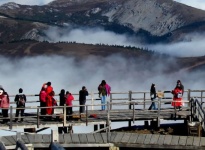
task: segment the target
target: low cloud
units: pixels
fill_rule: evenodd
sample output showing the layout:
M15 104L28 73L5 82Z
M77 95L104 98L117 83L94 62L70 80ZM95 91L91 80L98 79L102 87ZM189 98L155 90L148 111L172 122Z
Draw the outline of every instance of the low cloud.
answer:
M204 39L205 41L205 33L193 33L188 35L180 42L169 44L143 45L139 43L144 39L142 39L131 36L127 34L117 34L113 32L109 31L106 31L101 28L81 28L73 29L72 27L64 28L66 29L62 29L55 27L53 27L45 31L45 37L40 40L46 40L52 42L57 42L61 41L72 42L74 41L78 43L97 44L116 45L128 46L132 46L142 48L142 47L147 48L150 50L153 50L157 52L168 54L172 56L188 57L191 56L204 56L205 54L204 48L205 46Z
M76 62L75 59L59 56L54 56L50 57L42 56L28 58L17 60L10 60L6 58L1 58L0 63L4 64L0 69L1 84L9 94L13 95L17 93L19 88L23 88L26 94L38 94L41 88L42 84L46 82L51 81L57 95L62 88L73 93L78 93L82 86L86 86L88 90L93 92L97 92L97 88L101 80L105 79L111 86L113 92L130 91L128 90L137 91L149 91L151 83L156 83L158 90L169 90L173 89L178 79L181 79L184 84L186 89L205 89L204 80L204 73L202 72L194 74L189 74L185 72L175 72L167 74L164 74L163 71L168 65L169 62L173 64L174 60L170 59L165 62L155 61L149 61L137 59L127 59L122 56L118 55L113 56L105 57L106 58L90 57L87 59L80 62Z

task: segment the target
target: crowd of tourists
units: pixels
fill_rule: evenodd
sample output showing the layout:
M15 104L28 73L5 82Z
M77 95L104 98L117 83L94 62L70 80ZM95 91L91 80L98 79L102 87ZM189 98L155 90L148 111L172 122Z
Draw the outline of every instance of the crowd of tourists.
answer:
M48 120L52 119L52 114L54 114L54 107L52 106L58 106L57 101L54 97L55 95L51 82L50 81L43 84L40 91L39 96L41 111L40 110L41 116L40 118ZM23 122L24 118L24 113L26 101L27 99L25 94L23 94L23 90L24 89L20 88L19 93L15 95L14 101L16 104L16 112L14 122ZM74 99L74 97L71 92L67 91L64 90L66 89L61 89L60 93L59 94L59 106L65 106L63 105L69 106L66 109L67 120L70 120L73 112L72 106L72 102ZM4 89L3 87L0 87L0 108L2 109L2 113L3 119L2 123L6 123L9 121L8 116L8 112L10 105L10 99L8 94ZM106 97L110 95L111 87L107 84L105 80L102 80L102 81L98 87L99 96L101 99L102 106L102 110L105 110L106 98ZM87 88L83 85L82 88L79 92L79 106L80 104L79 111L81 113L85 113L85 110L86 98L89 94ZM19 118L19 114L20 116L21 114L20 119Z
M52 86L50 81L43 84L40 91L39 96L41 111L41 118L44 119L51 119L52 114L54 114L54 107L52 106L58 106L57 101L54 97L55 93ZM25 104L27 99L25 94L23 94L23 90L24 89L20 88L19 93L15 95L14 101L16 104L16 112L14 121L17 122L21 122L24 120L24 116ZM63 106L66 105L66 112L67 120L70 120L73 112L72 106L72 102L74 99L74 97L71 92L61 89L60 93L59 94L59 106ZM0 87L0 108L2 109L2 113L3 119L2 123L6 123L9 121L8 116L8 112L10 105L10 99L8 93L5 91L3 87ZM182 106L183 106L182 97L184 93L184 87L181 81L179 80L178 79L176 86L171 92L173 95L173 100L171 104L174 107L180 110L181 110ZM105 80L102 80L98 87L99 96L101 100L101 109L102 111L106 110L106 96L110 96L111 88L109 84L107 84ZM87 88L83 85L82 88L79 92L79 106L80 104L79 111L81 113L85 113L85 110L86 98L89 94ZM150 91L150 95L152 103L151 104L149 108L150 111L152 109L157 110L156 106L155 101L158 96L156 90L156 89L154 82L151 86ZM20 119L19 120L19 115L21 115Z

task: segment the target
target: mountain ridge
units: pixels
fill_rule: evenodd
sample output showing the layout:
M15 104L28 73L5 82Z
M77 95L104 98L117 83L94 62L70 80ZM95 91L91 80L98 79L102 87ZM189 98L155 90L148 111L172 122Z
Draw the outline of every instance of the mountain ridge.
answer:
M42 33L42 30L49 28L49 26L53 26L66 27L67 25L88 26L92 27L101 26L109 30L116 32L128 32L140 37L141 36L146 38L145 42L151 43L154 42L174 42L183 40L184 36L193 32L202 32L205 28L205 11L187 6L174 1L166 0L129 0L125 1L121 0L87 0L85 1L81 0L75 1L69 0L57 0L43 6L29 6L12 3L8 3L0 6L0 14L20 23L22 21L28 22L29 29L25 30L20 34L16 34L17 30L13 30L13 39L19 39L19 35L25 38L29 39L33 37L32 39L38 40ZM32 22L39 22L43 26L32 26ZM5 28L2 28L2 23L0 23L0 32L3 33ZM36 37L30 36L29 35L34 33L35 31ZM186 27L192 26L191 30ZM4 41L1 35L0 40ZM6 34L11 34L8 30ZM196 27L200 25L200 28ZM33 29L36 29L32 32Z

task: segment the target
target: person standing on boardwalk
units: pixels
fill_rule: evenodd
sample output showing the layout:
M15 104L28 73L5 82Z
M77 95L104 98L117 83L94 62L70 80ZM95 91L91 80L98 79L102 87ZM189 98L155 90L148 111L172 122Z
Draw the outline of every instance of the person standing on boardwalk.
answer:
M150 109L156 110L156 108L157 110L156 105L154 101L155 100L157 96L156 91L155 84L152 83L150 90L150 95L152 103L151 104L148 110L152 110Z
M4 119L3 120L3 124L8 122L9 121L8 116L8 111L10 104L9 96L2 87L1 89L0 87L0 102L1 100L0 106L2 110L2 114Z
M18 120L19 114L20 111L21 113L21 120L20 120L22 123L24 114L26 100L26 96L23 94L23 90L21 87L19 90L19 94L16 95L14 100L16 103L17 108L16 106L17 110L16 108L15 122L19 121Z
M175 109L176 108L180 110L181 110L181 108L183 104L182 101L183 91L182 87L183 88L179 82L173 91L172 89L173 98L172 107L173 105Z
M60 106L64 106L64 105L66 101L66 97L65 90L63 89L61 89L59 96L59 100L60 100L59 104Z
M101 108L101 110L105 110L106 106L105 108L106 101L106 97L110 95L111 87L107 84L105 80L102 80L101 84L98 86L99 95L101 99L101 105L102 103Z
M46 96L47 96L45 87L42 87L42 88L39 95L40 103L40 107L46 107ZM41 115L46 115L46 108L41 108ZM46 117L44 116L42 117L40 118L42 118Z
M182 80L177 80L177 85L175 86L179 85L180 85L180 86L182 90L182 96L184 93L184 86L181 81Z
M51 82L50 81L46 83L44 83L42 87L44 87L46 92L46 107L51 107L49 108L46 108L46 114L48 115L52 115L53 113L53 108L50 108L54 106L53 105L53 99L54 93L52 85L51 87Z
M71 119L72 119L73 110L72 107L72 102L74 99L73 95L68 91L66 93L66 98L67 96L66 101L66 106L70 106L66 108L66 115L68 115L66 118L67 121Z
M89 95L87 90L85 86L84 87L83 85L82 90L79 91L79 104L81 105L85 105L86 101L86 96L88 96ZM80 113L84 113L85 111L85 106L80 106Z

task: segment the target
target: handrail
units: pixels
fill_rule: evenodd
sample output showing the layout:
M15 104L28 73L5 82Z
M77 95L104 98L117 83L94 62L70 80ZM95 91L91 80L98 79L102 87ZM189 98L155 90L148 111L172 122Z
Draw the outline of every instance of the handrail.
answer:
M205 132L205 111L203 109L201 103L197 100L199 99L195 99L195 111L194 109L195 113L195 116L196 114L197 118L202 125L202 127L204 130Z

